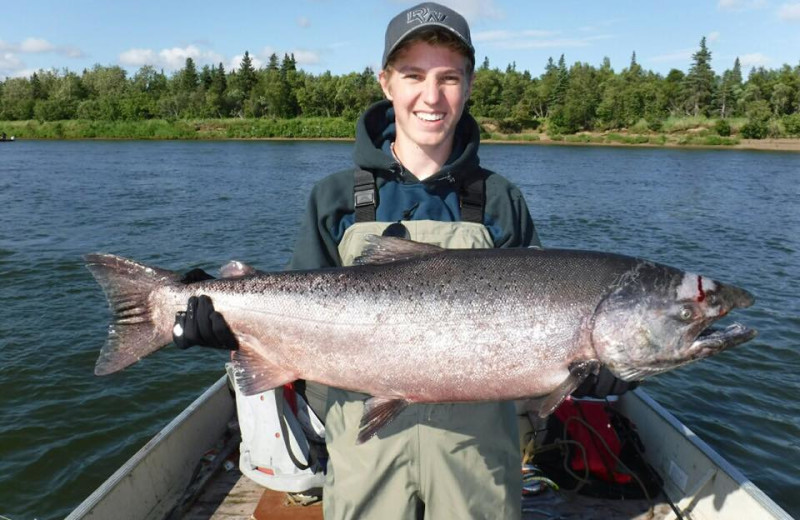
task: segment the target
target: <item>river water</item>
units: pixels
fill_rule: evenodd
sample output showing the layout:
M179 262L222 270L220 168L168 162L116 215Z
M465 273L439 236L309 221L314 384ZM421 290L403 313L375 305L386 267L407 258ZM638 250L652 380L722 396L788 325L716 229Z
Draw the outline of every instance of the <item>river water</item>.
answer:
M234 257L266 271L286 265L310 187L321 176L349 165L351 144L336 142L253 142L21 141L0 145L0 501L0 514L13 520L62 518L223 372L224 353L196 349L182 353L170 347L115 375L93 377L94 362L105 337L109 313L100 289L83 266L81 256L89 252L111 252L177 271L199 266L211 271ZM761 331L756 340L718 356L645 381L647 391L792 514L800 517L800 352L800 155L776 152L499 145L481 146L482 163L516 182L526 196L544 246L603 250L645 257L742 286L757 295L755 307L734 313L734 318Z

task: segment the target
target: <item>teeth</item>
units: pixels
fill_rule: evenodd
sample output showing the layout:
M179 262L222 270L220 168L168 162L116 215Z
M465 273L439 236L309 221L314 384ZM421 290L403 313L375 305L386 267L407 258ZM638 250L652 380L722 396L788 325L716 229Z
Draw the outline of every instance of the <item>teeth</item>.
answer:
M436 121L444 119L444 114L440 113L433 114L431 113L423 113L419 112L414 114L419 118L425 121Z

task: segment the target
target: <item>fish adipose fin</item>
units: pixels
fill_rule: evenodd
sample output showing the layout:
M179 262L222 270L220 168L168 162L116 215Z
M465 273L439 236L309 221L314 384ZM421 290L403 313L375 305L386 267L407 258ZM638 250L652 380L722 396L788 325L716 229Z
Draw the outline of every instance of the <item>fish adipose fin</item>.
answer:
M569 368L570 373L567 377L557 388L547 395L541 404L538 414L542 418L546 417L555 411L565 398L578 388L583 381L592 373L599 372L600 362L596 360L589 360L572 363Z
M364 404L364 411L360 423L360 428L357 439L357 444L362 444L375 435L380 429L388 424L396 417L409 405L408 401L401 399L391 399L376 397L369 397Z
M160 330L154 320L153 309L149 296L157 288L166 285L180 283L180 274L171 271L150 267L118 256L107 254L89 254L84 257L87 267L102 288L108 300L113 316L107 339L101 350L95 369L95 375L107 375L118 371L136 362L143 357L167 345L172 341L171 328Z
M386 237L375 235L368 235L364 238L368 244L360 256L354 260L354 265L361 265L372 264L377 265L390 263L443 252L445 249L435 245L422 243L397 237Z
M236 334L239 345L238 350L234 352L233 357L234 373L237 386L244 395L252 395L281 386L297 379L293 373L281 367L274 362L266 358L262 353L269 352L269 347L264 345L255 337L245 334Z

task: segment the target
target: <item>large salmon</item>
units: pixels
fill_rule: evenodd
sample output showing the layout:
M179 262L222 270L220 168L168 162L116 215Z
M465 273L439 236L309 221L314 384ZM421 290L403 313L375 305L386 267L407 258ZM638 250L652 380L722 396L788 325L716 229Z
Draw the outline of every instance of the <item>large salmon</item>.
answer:
M114 318L94 372L99 375L114 373L171 342L175 315L192 295L208 295L235 333L241 346L234 356L238 385L248 395L301 378L368 394L360 441L366 440L411 402L441 402L503 400L545 395L540 414L547 415L589 375L603 365L623 380L636 380L700 359L755 337L756 331L738 324L714 332L707 328L734 308L751 306L754 297L742 289L646 260L612 254L586 251L521 249L449 250L396 238L375 237L355 267L264 273L182 284L178 273L150 267L113 255L87 254L87 265L108 296Z

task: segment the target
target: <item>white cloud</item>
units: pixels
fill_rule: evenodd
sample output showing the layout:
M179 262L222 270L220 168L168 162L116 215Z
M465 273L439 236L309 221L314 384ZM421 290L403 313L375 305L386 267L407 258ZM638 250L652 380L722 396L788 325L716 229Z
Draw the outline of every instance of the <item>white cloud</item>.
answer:
M494 30L492 31L483 31L474 34L472 39L476 42L487 42L511 40L516 40L526 38L552 38L559 33L555 31L535 30L514 31L504 30Z
M51 52L56 50L55 46L46 40L41 38L26 38L19 46L19 51L23 53L38 53Z
M767 56L761 53L749 53L739 57L741 66L743 69L747 69L755 67L767 67L772 60Z
M556 31L534 30L513 31L501 30L478 32L473 37L474 41L498 48L516 50L524 49L563 48L587 47L597 40L604 40L612 37L608 35L597 35L574 38L564 37L556 37L560 33Z
M318 52L306 50L299 49L292 51L292 53L298 65L314 65L319 64L321 60Z
M58 46L53 44L45 39L41 38L29 37L19 43L10 43L0 40L0 51L9 51L14 53L31 54L54 53L64 55L71 58L79 58L84 56L84 53L76 47L72 46Z
M18 69L24 66L24 64L14 53L8 52L2 52L0 55L0 70L13 70Z
M765 8L767 4L766 0L718 0L718 9L725 11L742 11Z
M165 68L175 70L183 67L187 58L192 58L195 62L200 54L200 50L192 44L184 48L176 47L161 50L158 53L159 62L165 66Z
M720 37L720 33L717 31L712 31L712 32L708 34L707 39L708 42L714 42L718 41Z
M781 20L788 22L800 22L800 3L786 3L782 4L778 12L778 15Z
M440 2L456 11L466 18L470 23L474 23L484 19L500 19L505 18L505 14L503 10L496 6L494 0L445 0Z
M156 65L156 56L153 50L147 49L130 49L120 54L118 58L122 65L131 66Z
M311 22L310 21L307 17L302 16L297 19L297 25L302 28L307 28L311 26Z
M213 51L208 50L204 50L194 45L189 45L185 47L175 47L161 50L157 52L151 49L143 49L135 48L122 52L118 57L120 64L127 66L138 66L149 65L170 70L175 70L182 69L185 65L186 59L191 57L197 66L215 64L225 61L223 56Z

